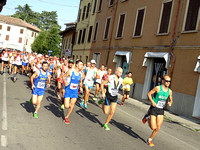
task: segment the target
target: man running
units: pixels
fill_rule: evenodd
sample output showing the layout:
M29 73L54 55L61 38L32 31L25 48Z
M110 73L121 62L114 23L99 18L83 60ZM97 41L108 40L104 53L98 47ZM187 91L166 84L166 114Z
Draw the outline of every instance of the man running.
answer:
M9 57L9 53L7 49L7 47L4 52L3 50L2 56L1 60L2 58L1 72L0 71L1 75L3 75L5 66L6 66L6 63L8 66Z
M97 96L100 90L101 86L102 78L105 74L105 66L102 64L101 68L100 66L99 72L100 78L98 79L96 79L96 86L95 84L96 88L95 95L94 94L93 100L96 101L97 100Z
M51 77L48 71L47 72L48 66L47 62L43 62L42 65L42 69L39 70L34 73L31 77L32 93L32 99L29 101L34 105L36 105L35 111L33 116L35 117L33 118L38 118L38 117L37 113L40 107L42 99L43 99L43 96L45 92L46 83L48 88L50 85L50 79ZM48 81L47 83L45 82Z
M150 137L147 141L147 144L151 147L155 146L154 145L152 142L153 139L159 131L163 122L164 116L164 107L166 106L166 102L170 107L172 105L173 101L172 95L172 91L169 87L171 80L170 76L169 75L165 75L163 76L162 85L154 87L148 94L148 97L151 103L148 113L150 113L143 118L143 123L145 123L148 117L148 115L150 115L150 119L148 119L149 126L153 131ZM152 94L156 94L155 95L152 99ZM169 100L168 104L167 102L168 98Z
M125 99L129 99L129 94L131 87L129 87L133 84L132 73L133 72L128 72L127 75L128 76L124 78L123 83L123 96L121 104L122 107L125 101Z
M112 118L115 112L117 104L118 98L118 92L121 85L123 81L123 78L122 80L121 76L123 72L123 69L120 67L118 67L115 74L110 76L104 81L101 85L102 96L105 101L102 105L102 107L104 114L108 115L108 116L105 123L103 127L104 127L105 130L110 130L110 127L109 129L108 124ZM108 84L108 86L105 94L104 90L104 86L107 82ZM109 112L110 109L110 114Z
M77 99L78 97L78 91L79 85L82 89L82 81L84 74L81 73L81 71L83 67L83 62L81 60L77 60L79 61L76 61L76 67L75 69L71 69L63 76L63 80L65 84L66 88L65 86L64 104L65 108L68 108L68 111L66 117L65 115L65 120L64 120L66 124L69 124L69 120L68 119L73 110L74 107Z
M94 84L94 80L95 78L98 79L100 78L99 75L98 69L94 66L96 66L96 62L95 60L91 60L91 65L90 67L86 69L85 76L84 84L85 86L84 102L82 101L80 105L81 105L82 108L84 104L84 109L87 109L87 100L88 102L90 92Z

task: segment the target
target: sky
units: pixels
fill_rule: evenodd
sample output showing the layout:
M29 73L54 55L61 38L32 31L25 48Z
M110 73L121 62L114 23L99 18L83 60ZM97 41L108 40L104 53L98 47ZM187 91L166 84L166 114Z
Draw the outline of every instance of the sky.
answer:
M78 13L79 5L80 0L7 0L7 2L5 6L3 8L2 12L0 12L1 15L13 15L15 12L15 8L19 5L23 6L26 4L28 4L31 8L33 11L41 13L43 11L57 11L58 18L58 24L62 27L61 30L64 30L66 26L64 24L66 23L75 22L77 18Z

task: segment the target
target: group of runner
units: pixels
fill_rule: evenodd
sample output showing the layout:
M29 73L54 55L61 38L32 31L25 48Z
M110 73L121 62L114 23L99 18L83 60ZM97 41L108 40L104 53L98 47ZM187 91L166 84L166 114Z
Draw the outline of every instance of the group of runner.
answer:
M91 90L95 85L96 89L93 99L95 102L98 98L98 94L101 92L101 97L97 103L102 104L102 109L107 118L103 126L104 130L110 130L108 125L114 114L117 106L119 90L122 89L124 94L122 99L121 106L123 106L125 99L129 99L129 92L133 83L132 76L132 72L126 73L125 77L126 78L122 79L123 69L120 67L117 68L115 74L112 74L112 69L110 68L106 69L105 65L101 65L99 69L96 68L96 64L95 60L92 60L85 65L80 59L75 61L69 58L65 58L59 59L55 56L51 56L33 53L23 53L15 51L9 51L6 49L2 52L1 59L2 63L1 68L1 74L4 74L5 66L8 65L8 73L13 75L13 81L16 82L16 75L21 68L20 74L23 75L25 74L30 77L30 80L32 92L30 103L35 106L35 110L33 114L33 118L39 118L37 114L41 104L43 97L45 93L45 88L50 86L51 81L54 80L55 82L55 93L61 101L61 109L68 109L67 113L64 119L65 124L69 124L69 117L73 110L78 97L80 93L83 93L83 99L81 99L80 106L87 110L88 106L88 102ZM149 109L147 113L142 120L143 124L148 121L150 127L153 131L150 137L147 141L147 144L152 147L154 146L152 140L158 132L162 124L164 117L164 109L167 103L170 107L173 102L171 89L169 89L171 79L168 75L164 75L161 86L157 86L148 93L148 97L151 103L151 107ZM153 93L155 95L152 97Z

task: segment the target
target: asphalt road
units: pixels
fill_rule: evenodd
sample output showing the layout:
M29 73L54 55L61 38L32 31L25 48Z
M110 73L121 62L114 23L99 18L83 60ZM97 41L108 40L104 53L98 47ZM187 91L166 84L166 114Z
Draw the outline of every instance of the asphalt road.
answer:
M53 82L50 88L46 89L45 95L43 99L41 107L38 113L39 118L34 120L33 115L34 108L29 102L31 95L31 91L28 85L29 77L18 75L18 79L16 83L13 83L9 75L5 74L0 76L0 113L1 127L0 131L1 141L1 145L0 149L17 150L57 150L55 149L64 150L146 150L151 149L145 142L150 135L151 131L147 124L142 124L141 119L146 111L126 102L123 106L118 105L115 115L109 125L111 129L110 131L105 131L102 127L105 121L106 117L103 113L100 106L95 102L91 101L86 111L79 107L79 101L77 101L76 105L69 119L71 124L66 125L63 120L66 113L66 108L63 112L60 108L60 102L56 97L53 91L54 87ZM195 150L200 149L200 133L192 131L176 123L165 120L159 132L153 141L155 145L153 149L160 150Z

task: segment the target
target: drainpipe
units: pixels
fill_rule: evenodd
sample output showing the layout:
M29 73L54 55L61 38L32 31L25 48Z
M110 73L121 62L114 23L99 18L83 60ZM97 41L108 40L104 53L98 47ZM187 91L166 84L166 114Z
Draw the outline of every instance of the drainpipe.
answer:
M175 35L177 24L178 17L179 13L181 0L178 0L178 4L174 23L173 31L171 39L170 48L170 53L172 57L172 61L170 73L169 76L170 74L171 80L172 80L174 68L176 57L173 51L174 49Z
M106 62L106 67L108 65L108 61L111 48L112 35L113 33L114 26L116 15L118 4L118 0L116 0L115 8L113 20L111 28L110 37L109 36L110 41L109 39L108 52Z

